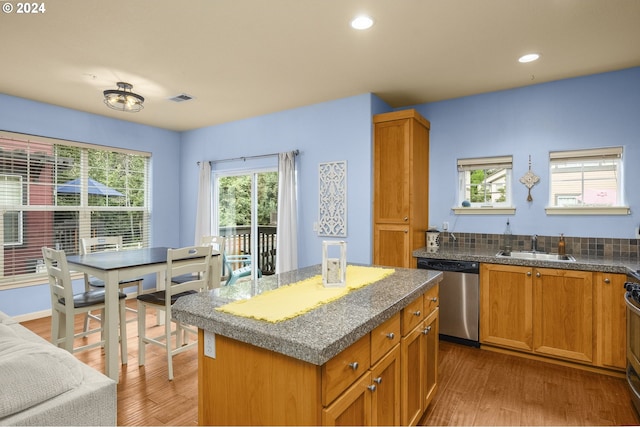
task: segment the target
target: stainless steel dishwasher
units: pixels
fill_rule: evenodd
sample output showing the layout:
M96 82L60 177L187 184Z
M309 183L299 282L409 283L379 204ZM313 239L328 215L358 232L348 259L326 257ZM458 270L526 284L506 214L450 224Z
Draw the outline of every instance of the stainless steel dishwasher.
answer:
M439 325L440 339L473 346L479 347L479 263L475 262L425 258L418 258L418 268L423 269L443 271L443 276L439 290L440 307L439 318Z

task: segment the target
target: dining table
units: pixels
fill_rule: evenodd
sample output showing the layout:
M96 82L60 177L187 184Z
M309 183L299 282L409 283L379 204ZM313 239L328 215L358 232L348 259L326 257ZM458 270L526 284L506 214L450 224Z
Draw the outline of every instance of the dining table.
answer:
M105 345L105 374L117 382L119 381L119 338L118 333L119 311L119 282L155 273L156 277L156 288L164 289L166 277L167 259L167 253L168 247L151 247L129 250L96 252L84 255L67 255L67 261L71 270L88 274L104 281L105 285L105 318L103 322Z

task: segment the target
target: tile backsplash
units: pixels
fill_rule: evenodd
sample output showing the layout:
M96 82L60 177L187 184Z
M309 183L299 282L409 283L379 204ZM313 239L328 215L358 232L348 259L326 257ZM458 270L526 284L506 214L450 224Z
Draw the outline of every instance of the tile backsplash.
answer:
M566 254L590 257L611 257L638 260L640 249L640 239L625 239L578 237L565 236ZM439 240L441 249L495 249L496 253L504 247L504 234L441 232ZM538 250L557 254L559 236L544 236L538 235ZM514 235L512 237L512 250L531 250L531 235Z

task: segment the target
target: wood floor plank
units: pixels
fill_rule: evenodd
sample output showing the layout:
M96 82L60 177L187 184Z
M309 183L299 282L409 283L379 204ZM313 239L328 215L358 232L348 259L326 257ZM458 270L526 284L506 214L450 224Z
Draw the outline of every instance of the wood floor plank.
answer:
M537 426L576 425L638 425L640 420L631 403L631 396L625 380L596 373L525 358L482 350L441 341L440 348L439 391L421 421L421 425L533 425Z
M451 426L456 425L519 425L542 426L571 425L639 425L640 421L630 401L630 393L624 380L600 374L441 341L439 357L439 389L421 421L423 425ZM118 385L118 425L154 425L197 426L197 352L195 348L174 357L175 380L169 382L167 378L166 356L162 349L147 345L146 366L138 367L137 323L127 324L129 364L121 366L120 381ZM78 359L104 373L104 350L97 348L75 355ZM22 324L47 340L50 338L50 317L26 322ZM151 310L147 318L148 328L155 328L155 314ZM75 325L80 331L81 319ZM134 308L136 301L127 301ZM127 313L134 318L136 313Z

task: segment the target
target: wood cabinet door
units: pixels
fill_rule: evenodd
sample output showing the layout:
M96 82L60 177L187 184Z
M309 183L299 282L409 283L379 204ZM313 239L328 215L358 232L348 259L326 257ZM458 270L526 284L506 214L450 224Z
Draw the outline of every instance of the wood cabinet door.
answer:
M371 373L367 372L332 403L328 407L323 409L322 418L322 425L327 426L366 426L371 425L371 415L372 391L368 388L371 384Z
M374 223L408 223L410 212L410 176L411 166L409 161L410 151L410 119L402 119L376 123L374 131L374 198L375 202L374 213Z
M538 353L585 362L593 363L593 273L582 271L538 268L535 273L534 288L534 351Z
M480 297L481 301L480 320L480 342L487 344L493 344L532 352L533 346L533 315L532 268L527 267L489 264L481 264L480 275Z
M400 345L396 345L393 350L389 351L371 370L372 378L372 383L377 389L372 394L372 425L383 426L392 426L400 425L401 418L400 413Z
M375 224L374 229L374 264L378 265L410 268L412 258L415 265L415 260L411 255L409 225Z
M424 368L423 381L423 410L425 410L431 402L437 390L438 359L439 333L439 309L436 308L427 318L424 322L423 327L424 353L423 355L424 359L423 364Z
M421 417L423 412L422 389L422 380L424 373L424 350L423 329L422 324L417 326L401 340L401 423L405 426L413 426L417 424Z
M624 295L626 291L624 287L627 277L623 274L618 274L598 272L594 274L595 300L594 307L596 319L596 333L597 351L596 364L599 366L626 369L626 307L624 301Z

